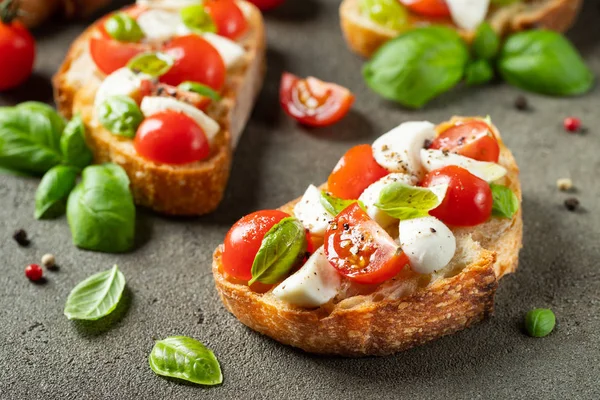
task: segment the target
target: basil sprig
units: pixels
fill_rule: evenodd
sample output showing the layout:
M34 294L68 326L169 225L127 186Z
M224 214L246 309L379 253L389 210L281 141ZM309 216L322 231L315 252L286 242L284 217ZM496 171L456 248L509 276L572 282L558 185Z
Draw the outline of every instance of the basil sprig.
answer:
M519 208L519 200L513 191L509 188L505 186L491 183L490 186L492 193L493 200L492 215L496 217L511 219L517 212Z
M306 233L305 229L299 220L293 217L289 217L282 220L270 229L264 237L251 269L252 278L249 282L250 285L257 281L266 284L272 284L276 283L292 269L302 258L305 254L307 247Z
M488 22L483 22L476 31L472 46L472 51L476 59L491 60L497 56L499 52L501 43L499 35L495 31Z
M36 219L46 219L55 218L64 214L68 197L75 186L77 177L79 173L79 169L74 167L60 165L52 168L44 175L37 189L35 197L35 213L34 215Z
M214 101L218 101L222 98L216 91L206 85L197 82L189 81L185 81L178 85L179 89L196 93L209 98Z
M144 119L142 112L134 100L126 96L120 95L109 97L97 107L97 112L98 120L107 130L116 135L131 138L135 136L138 127Z
M491 64L487 60L481 59L469 63L466 68L465 73L465 83L470 86L479 85L487 83L494 78L494 70Z
M327 212L334 216L336 216L342 211L350 205L356 202L358 200L346 200L336 197L325 191L322 191L321 194L320 202Z
M108 18L104 24L104 27L107 33L115 40L123 42L138 42L145 37L144 33L135 19L123 12L117 12Z
M85 141L85 135L86 129L81 117L78 113L66 126L60 140L60 146L63 157L63 163L67 165L74 166L82 169L92 163L93 155Z
M148 53L143 53L136 56L128 62L127 67L133 71L138 71L155 78L163 75L167 73L175 63L175 59L171 56L167 54L159 52L150 52Z
M551 333L555 326L556 322L555 314L549 309L538 308L530 311L526 314L525 321L525 326L526 330L530 336L539 338L544 337Z
M185 26L193 32L198 33L212 32L213 33L217 32L217 27L210 14L206 11L204 6L200 4L201 5L191 5L184 8L180 11L181 18Z
M440 205L444 197L447 190L447 185L441 185L428 188L410 186L399 182L387 184L380 193L379 201L374 205L390 216L402 220L418 218L428 216L430 210L434 209Z

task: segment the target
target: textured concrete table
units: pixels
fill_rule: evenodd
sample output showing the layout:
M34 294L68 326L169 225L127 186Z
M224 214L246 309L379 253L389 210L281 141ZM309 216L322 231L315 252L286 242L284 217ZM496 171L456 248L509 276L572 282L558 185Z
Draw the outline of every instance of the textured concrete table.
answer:
M109 255L81 251L72 246L66 220L37 222L33 217L33 201L37 180L0 175L0 255L0 399L94 399L291 398L419 398L423 399L488 398L600 399L600 181L600 135L600 89L578 99L557 99L528 95L533 112L516 112L512 102L520 91L502 84L453 91L420 111L406 111L383 101L367 89L360 75L362 60L347 51L338 27L337 0L288 0L288 4L268 16L269 66L266 83L238 149L225 199L216 213L199 219L172 219L139 210L137 249L128 255ZM416 349L385 358L347 359L313 356L279 344L244 327L223 309L214 288L210 271L212 253L232 223L242 215L257 209L273 208L303 193L307 184L323 182L341 154L351 145L368 142L402 121L427 119L438 123L455 114L491 115L521 165L524 194L525 236L519 272L503 280L497 294L495 316L467 330ZM335 81L350 88L358 97L353 111L340 125L317 131L302 129L283 115L278 103L278 83L282 70ZM223 386L208 389L159 378L150 370L147 360L154 339L176 334L188 335L202 340L219 355L225 378ZM91 274L108 268L117 262L128 279L124 308L97 325L68 321L62 314L65 300L73 285ZM20 91L0 96L0 106L30 99L52 100L48 80L62 59L70 42L83 30L84 25L40 30L37 75ZM600 73L600 2L589 0L580 21L570 35L595 71ZM520 331L524 312L534 307L552 307L559 323L553 335L543 339L531 339ZM22 269L49 251L56 254L61 271L47 274L48 282L42 286L29 283ZM567 195L556 190L557 178L572 177L583 209L573 214L562 206ZM569 115L580 116L590 129L585 135L569 135L562 130L562 119ZM33 239L30 248L19 248L10 236L16 228L25 228Z

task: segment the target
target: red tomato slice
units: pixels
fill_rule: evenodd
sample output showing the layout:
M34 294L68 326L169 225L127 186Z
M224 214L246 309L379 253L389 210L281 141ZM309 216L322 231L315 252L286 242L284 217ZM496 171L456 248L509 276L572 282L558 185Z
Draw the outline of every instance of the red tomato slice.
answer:
M357 199L368 186L390 173L387 170L380 166L373 157L372 148L369 144L354 146L341 158L328 178L328 186L327 190L336 197L344 199Z
M412 11L418 14L431 17L443 17L450 16L450 11L447 5L445 0L400 0L400 2Z
M285 0L247 0L250 2L256 5L260 10L265 11L270 10L277 7L282 4Z
M92 37L89 43L91 56L98 69L105 74L108 75L120 68L125 67L130 60L137 55L150 50L149 45L138 43L127 43L100 37Z
M163 52L168 54L175 58L175 63L167 73L160 77L160 81L169 85L176 86L185 81L194 81L208 86L217 91L221 89L225 83L226 69L223 59L218 52L211 44L201 37L194 34L174 38L164 46Z
M184 164L199 161L209 156L210 150L207 138L201 127L189 116L179 112L168 110L153 115L145 119L139 127L134 140L134 145L137 152L143 157L156 162L168 164Z
M457 226L474 226L486 222L491 216L493 201L492 193L488 183L472 174L465 169L457 166L448 166L428 173L422 183L422 186L427 187L444 184L448 184L448 190L442 203L435 209L429 212L431 215L436 217L447 224Z
M497 140L491 130L488 124L479 120L471 120L464 123L460 123L450 128L443 132L432 142L431 149L437 149L444 150L459 154L480 161L498 162L500 152L500 148Z
M324 82L313 77L309 77L305 79L301 79L294 75L289 73L283 73L280 86L280 102L285 112L302 124L315 127L327 126L335 123L342 119L349 111L355 99L352 93L347 89L336 84Z
M204 2L205 9L213 20L217 28L217 34L234 40L240 37L248 28L247 20L241 10L233 0L209 0Z
M378 284L396 276L409 262L408 258L387 232L366 214L357 203L353 203L340 213L326 231L324 249L329 261L341 274L358 283L367 284Z
M269 230L283 219L291 215L278 210L265 210L255 212L244 217L234 224L227 234L224 243L224 249L222 255L222 260L223 268L226 273L239 280L248 281L252 278L251 270L256 255L262 243L263 238Z

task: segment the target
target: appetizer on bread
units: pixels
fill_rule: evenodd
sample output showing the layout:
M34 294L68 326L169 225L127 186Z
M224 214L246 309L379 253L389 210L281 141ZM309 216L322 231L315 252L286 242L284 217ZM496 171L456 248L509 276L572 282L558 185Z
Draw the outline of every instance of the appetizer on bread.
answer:
M234 225L213 255L213 272L217 289L226 308L247 326L278 341L311 352L349 356L384 355L400 351L461 330L489 315L493 310L495 290L501 277L516 270L522 241L521 192L516 162L489 119L456 117L436 127L429 122L405 122L379 138L372 145L362 145L351 148L338 163L326 183L320 187L310 185L302 197L276 210L259 211L243 218Z
M213 211L221 201L228 178L233 150L249 117L254 100L262 85L264 71L265 35L261 13L253 4L244 1L224 0L139 1L135 5L105 17L86 30L73 44L62 66L54 78L55 98L59 111L68 117L79 112L87 128L87 141L97 162L113 162L121 166L128 174L136 203L166 214L181 215L200 215Z
M385 42L414 27L430 24L442 24L456 28L466 40L472 40L474 30L486 19L499 34L501 34L535 28L544 28L564 32L572 25L582 5L583 0L343 0L340 7L341 26L350 49L363 56L369 57Z

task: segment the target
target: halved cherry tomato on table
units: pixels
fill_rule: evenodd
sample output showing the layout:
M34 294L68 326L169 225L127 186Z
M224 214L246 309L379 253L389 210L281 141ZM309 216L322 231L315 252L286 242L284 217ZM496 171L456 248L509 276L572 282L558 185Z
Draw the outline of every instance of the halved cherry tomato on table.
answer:
M333 196L344 199L357 199L368 186L390 173L378 164L373 156L372 147L366 144L353 147L341 158L328 178L328 190Z
M478 120L471 120L466 122L458 124L444 131L438 136L434 140L429 148L444 150L462 155L480 161L498 162L500 152L500 148L497 140L486 122Z
M314 77L309 77L305 79L301 79L294 75L289 73L283 73L280 86L280 102L285 112L302 124L315 127L320 127L330 125L342 119L349 111L354 101L354 96L349 90L336 84L324 82Z
M35 40L24 25L21 22L13 20L16 16L17 11L15 2L14 10L11 4L5 3L6 10L3 10L3 15L0 15L0 60L0 91L16 87L26 81L32 73L35 56Z
M240 37L248 28L248 24L244 15L234 0L208 0L203 3L206 11L210 15L216 26L218 35L227 37L234 40Z
M285 1L283 0L247 0L251 3L255 4L260 10L265 11L270 10L280 5Z
M366 214L357 203L353 203L340 213L326 231L324 249L330 263L341 274L358 283L367 284L378 284L396 276L409 262L408 258L387 232Z
M152 115L145 119L138 128L134 141L135 150L143 157L156 162L168 164L185 164L202 160L208 156L210 152L208 140L204 131L192 118L180 112L169 110Z
M448 166L433 171L426 175L422 183L424 187L447 184L448 188L445 198L439 206L430 212L431 215L436 217L447 224L457 226L474 226L485 222L490 218L492 211L493 199L491 190L488 183L472 174L467 170L457 166Z
M450 16L450 11L447 5L445 0L400 0L401 3L412 11L418 14L431 17L443 17Z

